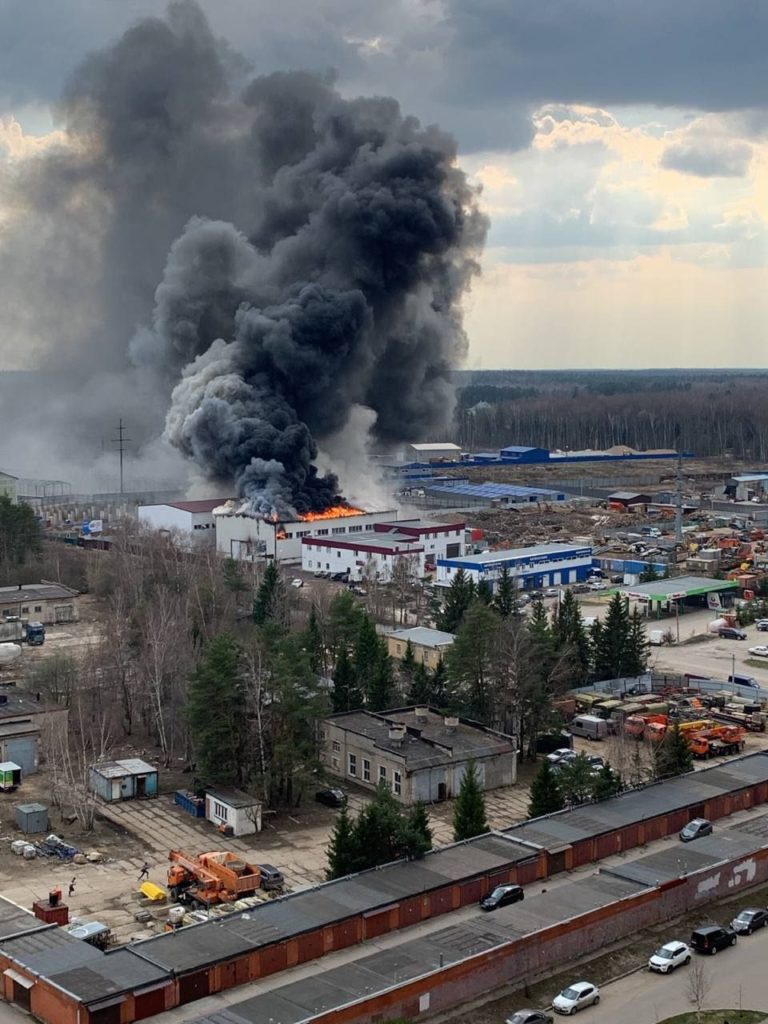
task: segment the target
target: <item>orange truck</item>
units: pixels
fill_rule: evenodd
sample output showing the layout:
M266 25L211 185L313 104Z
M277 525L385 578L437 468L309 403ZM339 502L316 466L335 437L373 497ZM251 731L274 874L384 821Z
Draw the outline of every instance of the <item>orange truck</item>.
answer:
M196 902L208 906L214 904L233 901L251 895L264 886L260 866L245 861L228 851L211 852L194 855L187 854L179 850L172 850L168 853L171 864L168 870L168 889L171 900L186 903Z
M633 736L638 739L648 739L652 741L656 738L660 725L665 731L667 726L667 716L660 714L652 714L648 715L636 715L628 716L624 722L624 731L626 735Z
M716 725L697 733L691 733L686 737L692 753L695 757L706 758L738 753L742 751L745 745L744 732L741 728L730 725Z

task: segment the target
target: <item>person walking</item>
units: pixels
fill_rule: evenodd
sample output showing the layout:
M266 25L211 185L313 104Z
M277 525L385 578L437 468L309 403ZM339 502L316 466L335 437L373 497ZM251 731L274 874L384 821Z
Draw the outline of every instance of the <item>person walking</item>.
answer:
M75 893L76 879L74 876L69 883L68 892L68 897L71 898Z
M148 878L149 874L149 864L145 861L140 872L138 877L138 881L141 882L143 878Z

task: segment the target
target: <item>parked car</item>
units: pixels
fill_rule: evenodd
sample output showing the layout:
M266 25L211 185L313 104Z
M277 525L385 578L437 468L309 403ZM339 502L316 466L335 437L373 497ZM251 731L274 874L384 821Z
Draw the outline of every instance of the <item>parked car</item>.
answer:
M514 903L524 899L524 890L520 885L512 884L506 884L497 886L481 900L479 904L482 910L491 911Z
M548 760L551 764L555 764L561 761L569 761L574 760L577 756L576 752L570 748L559 748L546 755Z
M737 940L736 932L731 927L711 926L703 926L692 931L689 946L698 953L714 955L720 950L736 944Z
M550 587L544 590L544 597L558 597L560 593L559 588L554 587Z
M600 591L608 589L608 585L605 581L598 579L594 580L590 580L588 584L589 589L595 591Z
M583 593L587 593L589 589L586 583L575 583L570 585L570 590L575 594Z
M517 1011L506 1019L505 1024L552 1024L554 1018L542 1011L528 1009Z
M731 927L737 934L752 934L754 931L764 927L768 921L768 909L750 907L743 910L735 917L731 923Z
M713 830L712 823L706 819L701 818L697 818L692 820L680 830L679 837L682 842L688 842L712 834Z
M768 632L768 619L758 619L755 623L756 629L761 632L763 631Z
M291 586L298 589L304 587L304 581L300 578L295 578L291 580Z
M742 640L747 640L747 633L742 629L735 627L721 627L718 631L719 637L723 639Z
M768 646L764 645L757 645L748 649L748 654L759 657L768 657Z
M598 1004L600 1000L599 988L593 984L585 981L580 981L571 985L559 993L553 1001L553 1008L556 1012L567 1015L573 1014L584 1007Z
M664 974L669 973L679 966L688 964L691 959L691 953L689 947L684 943L677 941L671 941L657 949L650 958L648 964L649 970Z
M330 787L322 789L317 791L315 797L316 801L330 807L338 808L343 806L346 800L346 795L342 789Z
M281 889L284 885L285 880L282 872L274 866L270 864L263 863L258 865L260 877L260 885L263 890L268 891L273 891Z

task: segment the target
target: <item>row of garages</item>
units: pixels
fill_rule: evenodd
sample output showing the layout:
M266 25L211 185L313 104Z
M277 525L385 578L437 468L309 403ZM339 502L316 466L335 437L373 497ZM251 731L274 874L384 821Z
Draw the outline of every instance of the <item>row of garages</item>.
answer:
M564 812L432 852L419 861L401 862L284 897L249 911L147 939L113 953L79 952L59 928L50 929L42 947L39 935L30 945L25 936L3 937L0 914L0 969L7 973L6 997L18 1002L17 989L22 990L31 1012L49 1024L124 1024L147 1017L151 1007L171 1008L278 972L477 902L483 892L502 882L530 883L677 832L694 815L715 819L768 801L768 755L759 753L597 804ZM561 912L553 928L568 928ZM67 966L66 985L62 976L62 962Z

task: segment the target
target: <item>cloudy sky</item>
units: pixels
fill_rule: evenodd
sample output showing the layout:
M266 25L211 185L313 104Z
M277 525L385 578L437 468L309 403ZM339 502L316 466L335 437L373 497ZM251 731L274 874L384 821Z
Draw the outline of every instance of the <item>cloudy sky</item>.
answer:
M199 0L215 31L226 38L260 73L282 68L335 69L344 94L390 94L424 122L437 121L457 137L463 166L483 188L483 202L493 221L482 272L466 308L471 367L709 366L765 366L766 280L768 204L768 5L749 0L380 0ZM0 0L0 160L13 161L56 138L55 102L70 72L86 54L115 38L134 19L166 9L158 0Z

